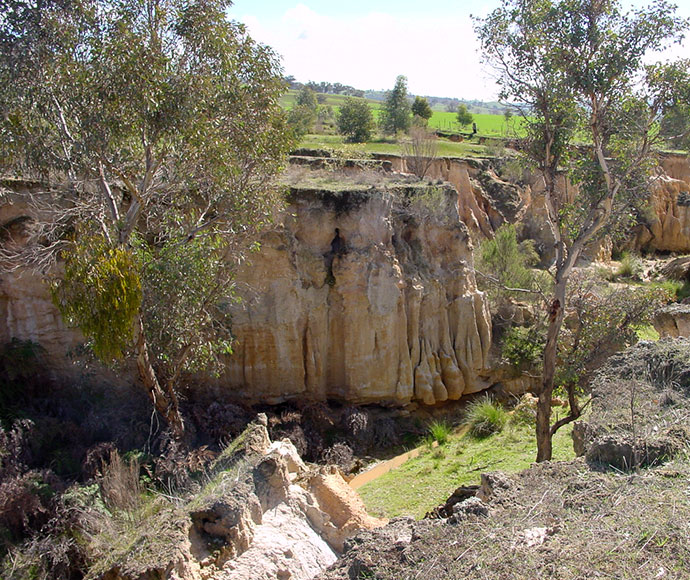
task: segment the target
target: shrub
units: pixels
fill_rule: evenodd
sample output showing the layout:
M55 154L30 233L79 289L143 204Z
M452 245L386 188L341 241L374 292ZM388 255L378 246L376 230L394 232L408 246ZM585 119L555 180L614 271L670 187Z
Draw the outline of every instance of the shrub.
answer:
M470 427L470 432L477 437L485 437L502 431L508 420L509 416L507 412L501 405L496 403L490 397L486 396L472 402L468 407L466 413L466 417Z
M524 370L538 365L542 356L543 350L545 343L545 338L541 332L535 327L526 328L522 327L512 327L506 331L503 338L502 345L502 356L506 359L518 370Z
M345 473L351 473L354 465L354 456L352 448L346 443L338 442L333 445L323 450L319 458L321 464L336 465Z
M437 441L439 445L445 445L448 441L451 431L451 426L447 422L443 421L434 421L429 425L428 430L432 440Z
M517 293L506 288L517 288L529 290L535 289L539 283L530 267L538 262L539 257L534 248L534 241L526 240L521 243L517 241L517 232L515 226L510 224L504 224L496 230L494 238L486 241L481 244L476 260L477 271L481 275L478 279L482 289L486 289L493 300L500 303L513 296L519 296L522 300L529 295L523 292Z

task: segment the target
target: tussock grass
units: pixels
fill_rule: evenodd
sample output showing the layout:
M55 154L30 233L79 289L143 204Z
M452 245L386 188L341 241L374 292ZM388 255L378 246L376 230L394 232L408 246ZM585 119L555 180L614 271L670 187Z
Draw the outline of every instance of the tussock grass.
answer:
M495 402L490 397L483 397L471 403L468 407L466 413L467 422L470 426L470 432L477 437L486 437L495 433L501 432L509 420L509 414L501 405Z
M444 445L448 443L451 434L452 428L447 422L443 421L434 421L428 426L429 435L431 436L432 440L438 442L439 445Z

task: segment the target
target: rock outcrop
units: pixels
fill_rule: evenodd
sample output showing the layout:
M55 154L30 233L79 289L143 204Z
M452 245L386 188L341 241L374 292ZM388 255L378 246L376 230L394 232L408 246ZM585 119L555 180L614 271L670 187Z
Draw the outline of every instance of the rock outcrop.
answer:
M291 398L347 400L351 402L405 404L417 400L429 405L485 389L491 333L486 301L475 285L470 234L458 215L456 191L450 186L381 179L379 185L366 187L340 182L336 188L312 187L292 188L285 225L266 234L261 241L261 249L238 275L238 288L244 300L233 314L233 330L237 337L234 355L228 361L228 371L219 384L229 384L242 399L278 402Z
M661 161L657 178L653 184L650 197L650 206L653 212L648 224L638 228L636 246L647 251L664 251L690 253L690 162L687 156L669 155L664 157Z
M45 280L39 275L23 268L0 273L0 343L5 343L13 339L30 340L41 345L47 352L53 367L57 370L65 370L67 366L65 354L78 345L81 340L80 333L66 327L52 301ZM0 193L6 187L8 193L0 198L0 245L24 244L28 236L27 230L32 227L34 208L30 208L20 197L15 196L10 192L26 192L37 187L36 183L20 181L5 181L0 186Z
M690 338L690 304L670 304L656 311L653 316L652 322L659 335L663 338L668 337L672 338L683 337Z
M114 546L105 568L97 562L100 571L92 573L108 580L131 580L145 578L171 578L181 580L273 580L277 579L308 580L334 562L349 537L362 530L369 530L386 525L386 521L368 516L361 500L334 467L306 467L289 439L270 443L265 425L255 422L223 453L212 470L213 479L191 497L177 500L177 507L159 506L158 514L140 522L131 529L133 543ZM160 547L161 538L150 537L151 529L158 527L166 545Z

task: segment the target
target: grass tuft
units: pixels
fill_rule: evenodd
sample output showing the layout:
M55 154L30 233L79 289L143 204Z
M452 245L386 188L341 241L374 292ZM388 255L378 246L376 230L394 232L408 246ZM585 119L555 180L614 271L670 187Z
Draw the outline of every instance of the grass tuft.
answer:
M439 445L445 445L448 441L452 430L450 425L444 421L434 421L429 425L428 430L432 440L437 441Z
M495 433L501 432L507 423L509 416L508 412L499 404L495 403L492 399L487 396L472 402L468 407L466 413L467 422L470 426L470 432L477 437L486 437Z
M620 262L620 265L616 272L617 276L623 278L634 279L639 277L643 270L643 264L639 257L627 252L623 252Z

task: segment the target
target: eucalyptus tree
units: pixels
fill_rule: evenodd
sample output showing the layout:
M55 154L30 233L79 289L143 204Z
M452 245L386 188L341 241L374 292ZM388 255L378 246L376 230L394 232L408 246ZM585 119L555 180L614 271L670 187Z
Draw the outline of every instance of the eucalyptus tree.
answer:
M675 101L679 83L688 76L687 62L645 66L646 56L679 39L688 24L675 15L675 7L661 0L646 8L624 13L616 0L505 0L501 6L475 24L486 62L496 70L502 98L520 110L527 136L522 145L523 159L543 177L546 217L554 242L554 290L546 316L548 321L538 405L537 427L538 461L551 459L553 435L560 427L578 418L581 412L573 387L569 388L570 413L551 424L551 403L558 359L557 342L563 322L569 278L584 249L617 226L627 223L648 194L659 136L658 125L664 111ZM567 196L559 184L568 184Z
M13 255L5 245L5 268L20 260L52 273L53 297L67 321L81 328L97 356L107 361L125 357L135 359L141 383L177 438L184 434L184 424L178 404L178 387L185 372L215 367L232 342L227 304L232 298L232 268L245 254L251 233L268 221L278 196L271 177L280 169L290 142L278 101L284 87L277 58L271 49L251 40L243 26L228 19L229 0L7 0L0 21L0 161L3 173L33 178L46 185L33 188L30 201L36 206L32 230L34 242ZM50 268L56 259L63 267Z

